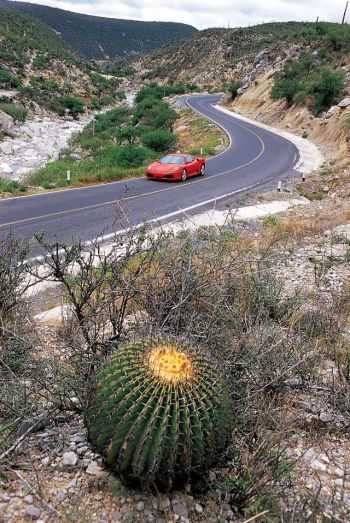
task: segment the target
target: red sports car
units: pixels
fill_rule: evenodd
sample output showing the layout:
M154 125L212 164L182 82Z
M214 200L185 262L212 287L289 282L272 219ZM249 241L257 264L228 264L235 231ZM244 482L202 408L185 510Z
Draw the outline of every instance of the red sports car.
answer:
M178 153L174 154L169 154L148 166L146 170L146 176L150 179L161 179L185 181L189 176L199 175L203 176L205 173L205 166L206 162L205 158L198 158L188 154L181 154Z

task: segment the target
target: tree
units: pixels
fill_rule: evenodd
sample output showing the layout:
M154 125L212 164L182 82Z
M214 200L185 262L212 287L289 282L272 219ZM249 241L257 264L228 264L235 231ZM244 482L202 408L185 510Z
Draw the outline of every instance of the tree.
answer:
M135 127L128 125L130 126L123 127L122 129L118 130L116 134L117 140L120 146L123 142L127 142L130 146L134 144L136 139L139 135L139 131Z
M172 130L174 123L178 117L176 111L163 102L159 102L154 106L145 110L142 120L143 125L152 129L159 129Z
M166 130L160 129L159 130L149 131L142 134L141 139L142 143L147 147L157 152L166 152L173 148L178 140L178 137L174 134Z

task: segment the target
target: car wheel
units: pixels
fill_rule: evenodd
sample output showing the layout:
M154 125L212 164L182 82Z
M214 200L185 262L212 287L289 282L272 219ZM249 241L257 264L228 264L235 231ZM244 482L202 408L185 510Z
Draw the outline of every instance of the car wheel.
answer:
M186 181L187 177L187 173L185 169L184 169L181 174L181 180L182 182Z
M204 176L205 172L205 164L202 164L201 168L200 169L200 173L198 173L202 176Z

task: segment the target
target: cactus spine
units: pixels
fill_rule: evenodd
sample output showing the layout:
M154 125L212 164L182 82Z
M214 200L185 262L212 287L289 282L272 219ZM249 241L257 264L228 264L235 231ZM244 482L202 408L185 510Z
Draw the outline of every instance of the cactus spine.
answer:
M232 405L227 387L210 361L201 354L185 346L164 340L147 340L121 348L99 371L92 390L86 416L89 439L111 468L129 480L137 480L144 485L154 483L169 489L174 479L188 480L192 474L201 472L211 465L224 445L232 425Z

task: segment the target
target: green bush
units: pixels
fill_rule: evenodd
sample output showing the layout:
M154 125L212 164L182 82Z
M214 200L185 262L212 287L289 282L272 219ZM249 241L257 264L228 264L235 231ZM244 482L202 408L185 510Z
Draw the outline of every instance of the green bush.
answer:
M15 88L19 87L20 83L21 83L19 79L18 78L13 76L9 71L2 69L0 69L0 86L5 87L11 87Z
M27 110L25 107L9 103L0 103L0 109L12 117L15 121L23 123L26 119L27 115Z
M238 93L238 89L242 87L243 83L241 80L236 80L238 79L234 80L229 84L228 89L229 95L230 93L231 100L234 100L236 97Z
M142 142L145 147L152 149L157 152L166 152L172 149L178 141L178 137L174 134L166 130L160 129L159 130L149 131L142 134L141 139Z
M139 135L139 133L138 129L130 125L124 127L118 131L116 135L118 142L120 145L124 142L126 142L130 145L134 144L134 143L136 139Z
M194 474L198 475L212 466L226 444L233 423L232 404L228 388L215 367L208 358L184 345L166 340L146 340L122 348L98 371L85 418L88 430L88 437L95 447L104 457L108 465L123 477L146 487L155 484L159 487L169 489L175 480L185 482Z
M121 167L121 168L138 167L144 164L145 161L150 159L155 158L155 153L149 149L143 147L139 147L132 145L127 145L129 146L117 147L111 146L104 150L101 157L101 161L103 165L111 166L115 165Z
M0 178L0 193L3 192L7 193L18 194L23 193L27 191L27 188L25 184L20 183L16 181L11 181Z
M145 99L149 98L156 99L160 100L164 96L164 92L162 88L156 84L151 84L148 86L146 86L141 89L137 94L135 99L135 103L138 104Z
M93 151L97 151L103 144L103 142L101 139L94 137L90 136L92 137L87 136L80 139L79 143L82 149L89 149Z
M71 114L74 118L77 118L80 113L81 115L84 111L84 106L83 102L79 99L75 97L71 96L63 96L65 97L60 97L58 100L61 105L65 108L69 109L69 110Z
M104 131L107 131L111 133L115 131L115 129L122 125L126 121L128 114L128 110L125 108L116 108L103 114L98 115L95 120L95 132L100 133Z
M285 99L289 105L296 103L307 103L310 109L316 114L327 109L336 102L339 95L344 87L344 74L340 72L335 72L328 68L321 66L320 60L316 57L306 53L302 53L298 62L294 62L289 59L285 64L283 70L275 75L275 82L271 92L272 99Z
M302 90L301 84L299 80L287 78L282 78L274 85L271 92L271 96L273 100L281 99L285 99L289 106L293 104L295 100L296 95Z
M177 118L177 114L175 110L170 107L166 102L150 98L145 98L138 104L135 107L133 115L133 124L143 123L142 125L151 129L172 129L172 127Z
M321 72L320 76L316 79L312 87L315 95L315 108L317 113L326 110L336 102L338 97L340 93L344 87L344 74L339 72L333 72L325 67Z

